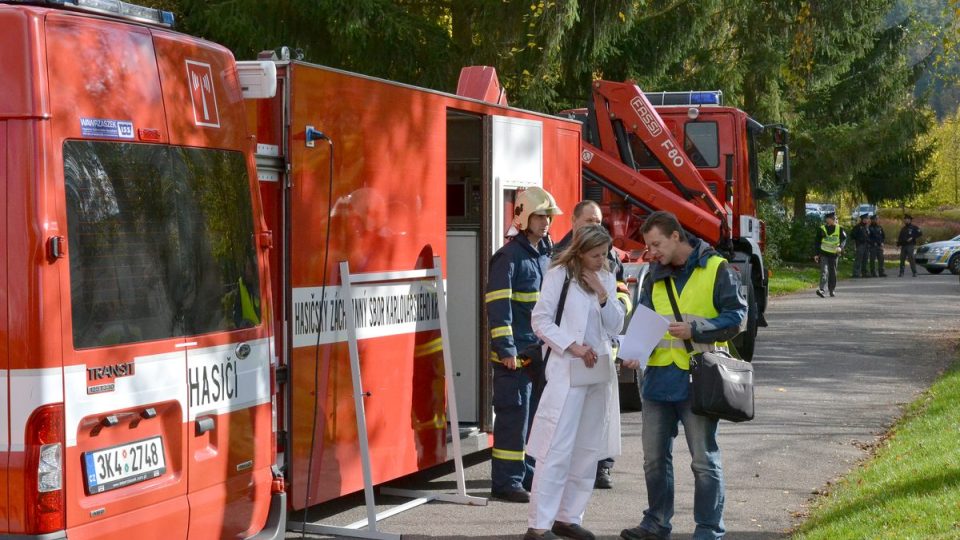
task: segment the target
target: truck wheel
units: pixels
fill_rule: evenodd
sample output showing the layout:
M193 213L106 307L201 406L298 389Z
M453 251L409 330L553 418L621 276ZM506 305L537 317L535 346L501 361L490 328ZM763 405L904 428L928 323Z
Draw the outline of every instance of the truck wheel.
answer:
M733 339L733 343L743 360L748 361L752 361L754 354L755 343L758 330L758 319L759 314L752 281L747 281L747 303L748 309L746 329Z
M619 388L620 406L622 411L640 411L642 408L641 396L642 374L641 370L633 370L633 381L626 383L620 383Z
M960 274L960 253L958 253L953 255L950 259L948 263L948 267L950 272L955 275Z

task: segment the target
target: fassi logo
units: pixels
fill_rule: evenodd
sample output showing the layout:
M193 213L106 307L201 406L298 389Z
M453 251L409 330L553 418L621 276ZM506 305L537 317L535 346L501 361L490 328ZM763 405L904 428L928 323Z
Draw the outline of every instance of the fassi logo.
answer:
M661 129L657 122L654 119L653 115L639 97L634 97L630 102L632 107L639 117L649 133L655 137L661 133Z

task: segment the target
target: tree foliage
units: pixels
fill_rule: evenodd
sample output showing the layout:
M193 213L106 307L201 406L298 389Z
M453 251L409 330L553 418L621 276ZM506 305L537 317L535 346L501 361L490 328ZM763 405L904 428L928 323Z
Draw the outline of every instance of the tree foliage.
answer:
M930 190L911 201L911 205L922 208L934 208L947 205L960 206L960 109L952 115L936 126L918 144L922 147L929 148L932 155L925 173L930 176L932 185Z
M549 112L584 104L592 79L633 80L646 90L721 89L728 104L740 107L764 123L783 122L792 128L794 182L787 193L801 214L808 191L829 195L848 191L876 202L916 197L931 183L926 164L937 149L917 144L933 120L913 91L922 85L934 89L957 64L960 0L856 0L849 2L796 0L352 0L156 0L179 13L183 30L227 45L240 58L253 58L259 51L288 45L307 61L440 90L453 91L462 65L494 65L513 105Z

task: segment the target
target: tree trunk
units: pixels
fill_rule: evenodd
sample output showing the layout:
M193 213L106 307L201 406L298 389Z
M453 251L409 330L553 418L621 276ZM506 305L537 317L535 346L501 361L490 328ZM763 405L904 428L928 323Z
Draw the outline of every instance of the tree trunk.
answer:
M803 188L796 191L794 197L793 211L794 219L803 218L806 214L806 204L807 196L806 189Z
M472 1L455 1L451 3L452 37L457 49L463 66L473 65L473 18L475 9Z

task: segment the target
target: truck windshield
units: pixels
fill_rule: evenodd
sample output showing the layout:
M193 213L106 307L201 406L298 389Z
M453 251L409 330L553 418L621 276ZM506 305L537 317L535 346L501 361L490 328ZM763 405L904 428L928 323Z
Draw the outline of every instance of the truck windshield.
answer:
M684 151L690 158L694 166L710 168L717 167L719 163L718 127L716 122L688 122L685 126Z
M687 122L684 127L684 151L690 158L693 165L699 168L713 168L719 166L719 154L718 127L716 122ZM661 168L660 164L642 141L631 132L628 137L630 147L636 170L646 169Z
M230 151L112 142L68 141L63 147L67 208L73 331L74 346L78 349L208 333L253 326L260 323L259 281L254 242L250 187L243 153Z

